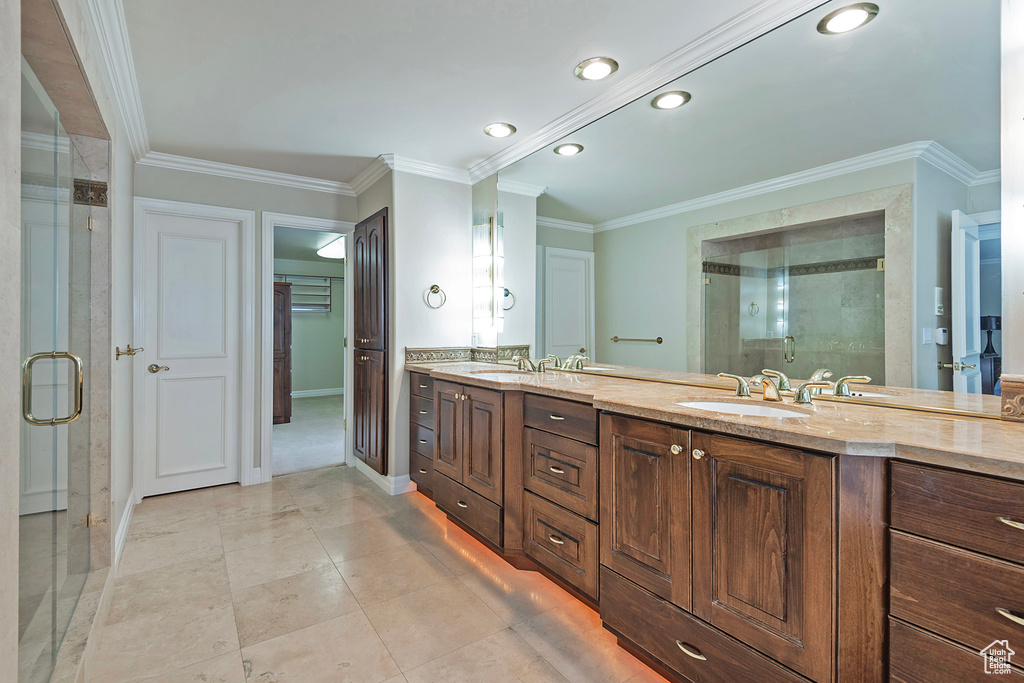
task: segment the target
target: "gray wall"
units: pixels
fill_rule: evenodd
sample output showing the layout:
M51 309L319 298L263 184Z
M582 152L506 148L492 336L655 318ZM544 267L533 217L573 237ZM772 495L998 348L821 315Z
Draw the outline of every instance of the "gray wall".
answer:
M594 234L585 232L537 225L537 245L541 246L584 251L594 251Z
M332 309L329 313L296 311L292 313L292 391L335 389L341 390L344 386L345 286L344 278L345 268L344 261L333 263L275 259L274 264L275 274L306 275L322 277L332 277L331 290Z
M515 298L515 305L504 313L503 329L497 335L498 345L533 345L536 338L536 319L535 310L531 303L537 300L536 256L537 252L536 197L498 191L498 206L503 218L505 263L504 274L505 286Z
M3 95L0 99L0 661L8 663L4 667L9 673L18 659L18 595L19 541L18 524L20 432L19 394L20 328L20 249L21 79L21 27L19 2L0 2L0 91Z

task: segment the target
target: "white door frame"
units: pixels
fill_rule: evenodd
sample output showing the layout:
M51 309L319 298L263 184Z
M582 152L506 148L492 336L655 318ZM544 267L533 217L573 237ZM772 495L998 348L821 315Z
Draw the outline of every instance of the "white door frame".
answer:
M558 257L582 259L587 262L588 276L588 335L591 341L587 344L588 356L592 362L598 362L596 350L596 301L595 252L591 251L568 249L552 247L543 247L544 294L542 299L544 303L544 340L543 356L548 352L547 345L548 325L547 314L547 273L548 259L553 256Z
M261 357L259 361L261 381L259 408L261 431L260 446L262 483L271 481L273 474L273 296L274 271L274 227L280 227L339 233L345 236L347 249L345 263L345 339L352 338L353 324L353 294L351 284L351 239L356 223L262 211L262 246L260 302L262 312ZM347 344L344 349L344 418L346 422L352 418L351 389L352 369ZM355 466L350 430L345 429L346 465Z
M254 363L255 315L255 211L141 197L135 197L133 225L134 255L133 262L134 340L145 340L145 265L146 243L144 228L146 214L150 213L195 218L236 221L240 223L240 289L241 293L239 331L241 348L239 380L239 475L242 486L261 482L260 468L253 466L255 399L254 392L256 368ZM135 503L142 501L144 467L143 462L144 443L143 422L145 411L144 368L133 368L133 482ZM133 365L141 356L130 357Z

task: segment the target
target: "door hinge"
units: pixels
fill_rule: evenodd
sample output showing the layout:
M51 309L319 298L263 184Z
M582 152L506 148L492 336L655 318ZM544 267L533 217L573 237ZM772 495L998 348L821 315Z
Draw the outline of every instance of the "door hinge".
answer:
M343 429L347 429L347 419L343 419Z
M86 527L92 527L97 526L107 520L98 517L93 513L88 513L86 521Z
M710 285L710 278L704 278L704 284L706 285Z
M877 271L880 272L884 272L885 270L885 258L880 258L878 259L877 260Z

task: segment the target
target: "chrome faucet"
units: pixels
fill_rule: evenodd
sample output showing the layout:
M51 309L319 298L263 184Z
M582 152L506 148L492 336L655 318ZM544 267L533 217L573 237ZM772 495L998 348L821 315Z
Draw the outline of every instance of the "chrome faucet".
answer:
M851 392L849 388L849 385L854 383L861 384L871 383L871 378L867 376L845 376L835 382L834 396L843 397L851 397Z
M575 369L575 365L577 360L581 357L580 354L571 354L562 362L562 367L566 369Z
M517 363L517 368L522 371L537 371L537 366L527 357L517 356L512 359Z
M760 384L763 388L763 398L765 401L780 402L783 400L773 379L763 374L757 374L750 381L754 384Z
M832 371L827 369L816 369L810 378L810 381L815 382L820 382L831 378L833 375ZM821 388L816 388L812 390L814 395L821 395Z
M579 370L583 370L585 366L584 365L585 362L589 362L591 360L590 357L582 355L578 355L575 361L575 369Z
M762 374L775 379L777 388L779 392L787 392L792 391L789 378L783 373L779 371L768 369L763 369Z
M546 367L553 362L551 358L546 358L538 361L535 367L537 372L542 373L546 371Z
M747 397L751 396L748 381L742 376L725 373L719 373L717 376L724 379L731 379L737 382L736 391L735 395L739 397Z
M812 396L813 396L812 390L816 388L829 388L834 386L832 382L825 381L817 382L810 381L800 384L796 391L795 399L794 400L796 404L809 405L813 404Z
M562 361L557 354L547 354L547 360L551 361L553 368L560 369L564 367Z

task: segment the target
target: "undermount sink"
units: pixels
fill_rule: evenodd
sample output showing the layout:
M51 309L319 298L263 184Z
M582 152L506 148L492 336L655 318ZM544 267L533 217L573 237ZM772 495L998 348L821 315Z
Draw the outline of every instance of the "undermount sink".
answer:
M533 372L521 370L478 370L472 371L469 374L478 375L488 374L493 375L530 375L534 374Z
M891 398L892 396L888 394L877 393L862 391L852 388L850 390L851 397L882 397ZM820 395L827 396L833 396L835 391L831 388L822 388Z
M754 417L769 417L778 418L807 417L806 413L796 410L757 403L751 403L703 401L676 402L679 406L727 414Z
M472 371L470 374L479 379L500 382L513 382L522 379L528 379L537 373L522 371L499 371Z

